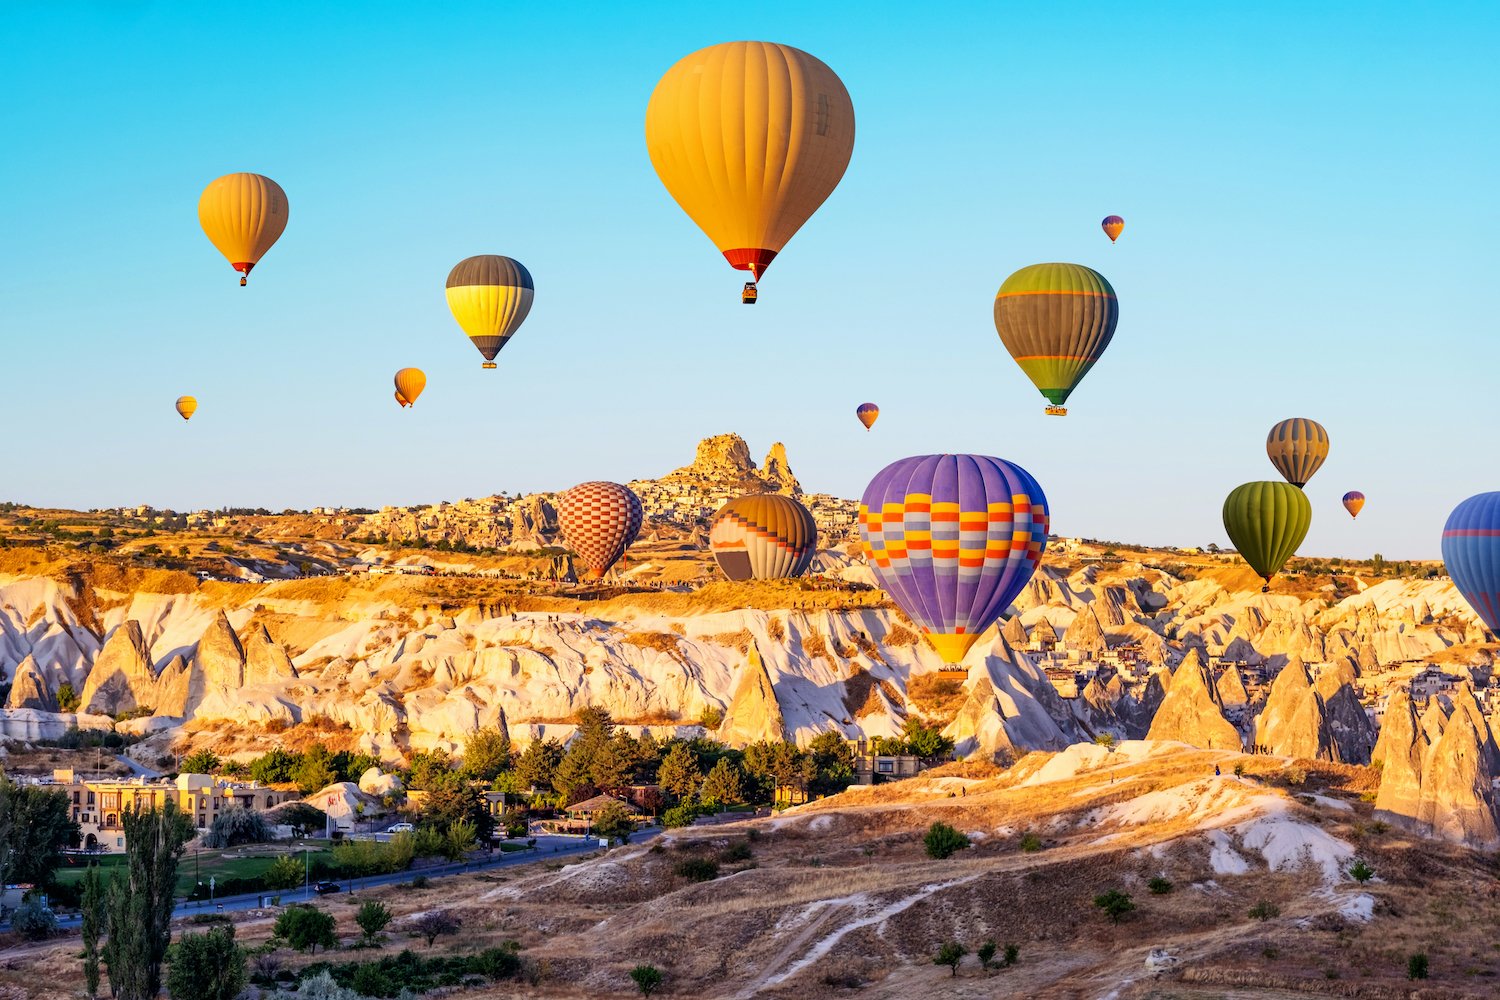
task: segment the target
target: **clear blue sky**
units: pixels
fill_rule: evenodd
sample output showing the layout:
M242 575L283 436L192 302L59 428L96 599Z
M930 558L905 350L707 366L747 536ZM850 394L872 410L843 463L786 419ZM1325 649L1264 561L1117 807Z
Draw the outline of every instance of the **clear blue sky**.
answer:
M1221 544L1220 502L1237 483L1276 476L1262 450L1266 428L1281 416L1310 415L1329 427L1334 453L1308 489L1316 514L1304 553L1436 558L1442 520L1459 499L1500 485L1495 459L1496 258L1500 8L1495 4L1154 4L1146 15L1116 3L935 5L398 3L242 5L12 2L0 6L0 198L0 362L7 391L1 499L78 507L412 503L659 474L688 461L698 437L736 430L758 455L781 439L806 488L855 497L884 463L915 452L978 451L1020 462L1045 486L1060 533L1150 543ZM750 36L810 50L842 76L857 107L857 147L843 184L776 262L753 309L738 304L740 278L663 191L644 152L643 111L656 80L678 57L708 44ZM993 292L1014 268L1053 259L1098 267L1118 289L1123 317L1110 350L1056 419L1002 349L991 322ZM269 174L289 192L291 225L244 290L197 226L196 199L209 179L239 169ZM534 272L538 294L529 320L489 373L448 314L442 283L459 258L486 251L516 256ZM414 410L397 410L389 379L406 364L426 369L430 386ZM1353 487L1371 498L1357 524L1337 504ZM179 393L197 394L202 409L186 426L171 408ZM852 412L866 398L884 410L868 435ZM1115 247L1097 228L1109 212L1128 220Z

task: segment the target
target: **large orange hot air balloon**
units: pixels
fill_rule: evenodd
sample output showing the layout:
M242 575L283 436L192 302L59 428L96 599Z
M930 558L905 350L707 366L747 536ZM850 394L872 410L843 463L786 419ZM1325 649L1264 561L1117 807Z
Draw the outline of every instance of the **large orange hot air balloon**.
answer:
M651 97L644 122L650 161L670 194L737 270L747 270L757 282L774 258L838 185L851 158L855 131L853 104L841 80L827 65L804 51L774 43L743 41L713 45L684 57L661 78ZM745 301L753 302L753 282L746 289Z
M426 375L421 369L408 367L397 371L394 378L394 382L398 400L406 406L414 404L425 388L426 382Z
M208 238L242 276L239 284L243 287L251 270L282 234L288 221L289 205L284 191L276 182L262 175L250 173L235 173L220 177L210 183L201 195L198 210L200 222Z
M177 413L181 416L184 421L190 420L198 407L198 403L195 397L187 395L179 397L176 401L175 406Z

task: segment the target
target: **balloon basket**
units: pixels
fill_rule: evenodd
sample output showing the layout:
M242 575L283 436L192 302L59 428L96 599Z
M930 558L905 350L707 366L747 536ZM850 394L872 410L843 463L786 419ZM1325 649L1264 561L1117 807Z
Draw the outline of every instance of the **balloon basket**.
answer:
M488 370L497 369L497 363L493 362L486 362L482 364L482 369Z
M742 292L742 304L751 305L755 304L758 298L758 290L755 282L746 282Z
M1065 407L1053 405L1055 406L1047 406L1044 411L1046 415L1055 416L1066 416L1068 411Z

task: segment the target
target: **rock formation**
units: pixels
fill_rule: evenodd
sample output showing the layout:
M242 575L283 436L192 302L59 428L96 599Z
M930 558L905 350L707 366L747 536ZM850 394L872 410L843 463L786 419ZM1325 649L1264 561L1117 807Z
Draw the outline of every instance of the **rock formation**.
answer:
M57 702L34 658L28 655L19 665L14 676L6 705L6 709L32 709L43 711L54 712L58 710Z
M1205 749L1242 749L1242 743L1238 730L1225 718L1216 697L1206 668L1195 650L1179 667L1173 676L1173 683L1155 714L1147 738L1153 740L1174 740Z
M1487 728L1482 735L1466 712L1455 712L1439 740L1432 748L1425 763L1416 820L1424 831L1441 838L1488 849L1500 844L1500 827L1497 823L1491 773L1485 762L1485 741L1488 737Z
M112 632L91 669L81 695L80 705L83 712L106 715L117 715L141 708L153 708L156 690L156 676L151 663L150 651L138 621L131 619Z
M163 717L184 717L188 714L192 677L192 667L180 656L175 656L161 670L158 676L155 715Z
M981 756L993 759L998 754L1015 751L1015 747L1005 724L1004 710L991 680L987 677L980 677L970 688L967 698L952 721L943 731L943 735L954 741L956 754L961 757Z
M244 684L251 684L280 681L297 677L297 672L285 650L273 640L263 625L257 625L249 631L242 644L244 655Z
M1327 723L1324 703L1314 688L1306 670L1299 658L1293 657L1282 669L1272 684L1266 704L1257 720L1256 743L1275 755L1339 761L1337 746Z
M1368 764L1378 735L1353 686L1354 674L1353 666L1346 661L1339 661L1324 669L1319 675L1314 687L1324 704L1325 714L1330 733L1337 746L1339 760L1345 763Z
M1380 768L1381 778L1375 805L1375 816L1390 822L1409 823L1417 818L1421 796L1422 767L1431 745L1420 725L1407 688L1397 688L1390 696L1371 763Z
M722 742L738 747L763 740L778 741L786 737L784 720L770 675L761 657L758 645L751 644L749 655L721 724L715 735Z
M195 705L211 692L237 690L244 685L245 654L241 643L226 615L221 610L198 642L194 658L193 689L189 702Z
M1001 629L1000 633L1015 649L1023 649L1027 645L1028 639L1026 630L1020 619L1019 615L1015 615L1007 619Z
M1071 651L1075 651L1092 656L1104 652L1107 647L1107 642L1101 625L1092 608L1087 608L1069 625L1064 639L1066 647Z
M1236 665L1231 664L1220 676L1215 685L1216 695L1221 706L1226 709L1245 708L1249 703L1249 696L1243 680L1243 676Z

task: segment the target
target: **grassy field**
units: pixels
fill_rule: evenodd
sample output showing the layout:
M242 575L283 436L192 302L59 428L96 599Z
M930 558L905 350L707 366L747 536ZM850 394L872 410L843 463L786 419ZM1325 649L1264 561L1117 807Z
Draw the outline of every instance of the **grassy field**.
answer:
M199 879L206 884L210 877L221 881L228 878L248 878L263 874L284 851L262 846L221 852L215 851L189 852L179 861L176 894L186 899ZM58 882L66 885L75 883L82 879L90 861L99 865L102 873L106 877L117 868L124 868L125 855L106 855L95 859L68 858L56 873ZM313 863L331 861L332 855L325 847L311 851L310 858ZM300 850L295 855L300 862L304 856ZM241 856L253 851L256 856Z

